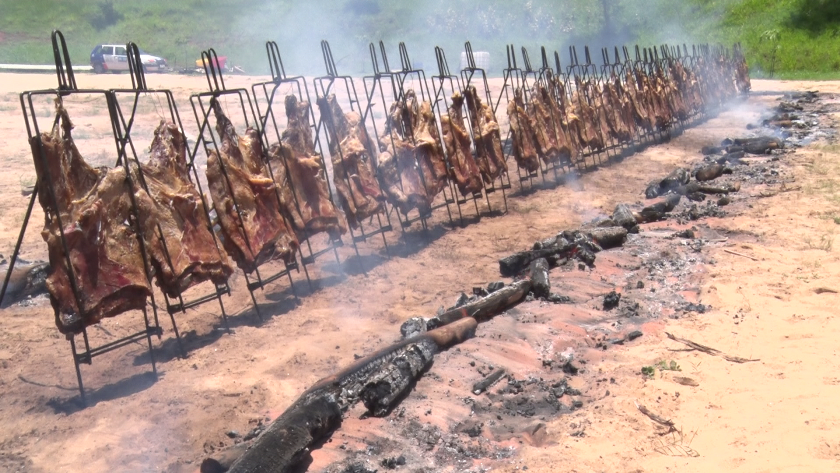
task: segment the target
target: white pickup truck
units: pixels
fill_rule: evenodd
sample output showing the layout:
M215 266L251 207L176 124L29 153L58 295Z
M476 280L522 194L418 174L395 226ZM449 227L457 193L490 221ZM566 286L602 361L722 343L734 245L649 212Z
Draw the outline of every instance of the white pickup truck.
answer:
M126 45L112 44L100 44L95 47L90 55L90 63L96 73L112 72L116 73L129 70L126 51ZM167 64L165 59L152 55L140 50L140 56L145 72L165 72L167 69Z

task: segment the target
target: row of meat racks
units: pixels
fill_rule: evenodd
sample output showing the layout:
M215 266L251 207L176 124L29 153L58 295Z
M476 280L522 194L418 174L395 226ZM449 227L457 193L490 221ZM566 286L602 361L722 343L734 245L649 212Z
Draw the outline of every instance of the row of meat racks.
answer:
M553 68L543 47L540 68L533 68L525 48L521 50L523 67L519 67L513 46L508 46L503 88L494 102L486 71L476 66L471 45L466 43L467 66L456 75L450 72L443 49L436 47L438 74L427 79L424 71L413 67L404 43L399 44L400 68L391 69L383 42L369 45L373 74L362 79L364 95L361 101L353 77L339 74L328 42L320 43L327 75L311 80L317 99L335 95L361 117L362 126L373 131L374 142L381 136L377 117L389 117L388 105L415 93L419 100L431 103L438 124L450 106L450 97L474 87L495 118L497 108L518 93L528 94L536 84L544 83L552 76L560 78L571 92L580 80L606 80L629 69L666 70L665 63L675 60L690 66L701 57L728 56L728 49L695 46L690 54L686 46L636 50L634 59L624 47L622 59L616 47L612 60L608 50L602 50L603 64L599 67L593 63L587 46L584 62L578 62L576 49L570 48L570 65L562 70L559 54L555 51ZM188 147L187 169L204 205L203 218L221 255L223 245L214 227L218 226L217 214L205 197L196 159L203 149L207 156L220 149L220 139L211 126L214 105L228 97L237 104L234 114L249 127L258 130L263 147L280 140L284 121L275 114L275 108L283 105L282 90L309 104L307 115L317 153L324 157L330 152L320 144L335 139L323 113L317 121L305 77L287 75L276 43L268 41L266 48L272 80L252 85L252 90L226 88L214 49L201 52L209 91L192 95L190 102L199 130L194 146ZM178 110L171 90L147 88L138 46L128 43L131 89L78 89L63 34L54 30L52 40L58 83L58 88L24 92L19 96L36 165L48 169L36 107L37 98L52 97L60 104L74 96L103 96L107 104L117 153L115 168L124 168L128 189L146 185L132 134L138 119L138 103L143 96L165 104L163 118L183 130ZM464 225L465 213L474 212L473 218L507 212L507 193L513 189L507 171L491 180L483 178L480 189L461 193L452 179L429 207L402 212L382 201L382 210L349 228L349 239L362 266L358 245L377 235L381 237L385 253L391 257L386 236L397 226L405 233L417 222L424 231L433 212L445 210L450 225ZM520 191L532 191L541 179L543 184L559 184L567 173L588 168L669 136L671 127L638 132L629 140L607 142L599 149L589 149L573 160L542 161L538 169L517 169ZM163 335L153 292L142 306L144 329L97 347L92 347L85 323L63 331L70 342L82 403L87 404L79 364L91 364L94 357L146 339L153 372L157 376L152 337ZM281 278L287 278L293 297L298 300L292 273L302 269L309 284L313 285L307 267L330 252L340 266L338 248L345 245L341 235L332 235L320 242L305 232L298 234L301 243L296 256L267 271L262 265L244 274L256 314L263 320L254 292ZM232 291L228 283L202 282L212 287L202 296L186 301L183 292L173 295L162 292L182 356L186 356L174 315L206 303L218 302L225 328L229 329L223 297ZM37 198L58 208L53 179L41 175L31 197L0 295L3 299ZM64 260L60 263L67 275L80 320L85 320L82 290L77 285L66 234L58 212L47 212L47 220L56 219ZM131 191L131 217L127 222L134 227L144 273L150 286L156 275L142 233L139 209ZM484 153L471 126L467 126L475 156ZM513 153L510 134L503 142L505 162ZM168 260L167 240L160 227L156 229ZM702 112L673 124L673 128L684 127ZM324 177L330 176L325 159L320 160ZM330 200L339 207L332 186L328 186ZM82 335L83 349L77 346L76 335ZM490 195L499 192L501 199L491 202ZM302 203L295 198L294 204L299 214ZM122 106L128 96L130 107ZM465 113L468 124L474 118Z

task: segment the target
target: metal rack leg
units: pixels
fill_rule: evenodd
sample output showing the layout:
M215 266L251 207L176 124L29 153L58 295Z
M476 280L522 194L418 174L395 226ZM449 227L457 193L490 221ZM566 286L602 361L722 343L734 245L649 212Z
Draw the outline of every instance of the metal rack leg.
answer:
M152 371L156 379L158 375L156 367L156 362L151 337L152 333L152 327L150 327L146 307L143 308L143 313L146 330L146 336L148 344L150 359L152 366ZM180 338L178 338L179 347L181 348L182 354L185 357L181 343Z
M72 354L76 372L81 401L83 406L87 408L87 403L83 385L79 362L75 342L75 336L72 336L69 338L71 346Z
M287 271L287 277L289 281L293 296L294 297L295 305L300 305L301 301L297 294L296 288L290 271Z
M186 358L186 353L184 348L182 342L178 328L175 319L174 314L170 311L167 310L170 316L174 332L175 332L177 344L178 344L180 353L182 358ZM143 311L144 313L144 317L146 317L146 310L144 307ZM148 329L148 318L146 324Z
M217 296L217 297L222 315L223 322L227 333L231 335L231 331L227 315L222 301L220 296Z

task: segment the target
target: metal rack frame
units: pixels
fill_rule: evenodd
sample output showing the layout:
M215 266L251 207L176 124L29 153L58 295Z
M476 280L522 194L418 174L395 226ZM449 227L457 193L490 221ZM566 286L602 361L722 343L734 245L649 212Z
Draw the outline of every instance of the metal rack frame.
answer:
M545 47L541 46L541 66L538 70L534 70L531 64L527 49L523 46L521 50L524 65L526 69L523 72L526 78L530 75L534 76L532 84L539 84L547 89L557 100L556 93L548 80L556 73L549 64ZM554 177L554 185L558 185L564 175L572 170L573 166L570 155L568 163L560 159L546 163L544 159L539 159L540 171L544 185L547 183L546 177L550 172ZM565 136L567 143L571 141L568 128L561 117L557 117L552 114L551 119L555 129L559 128ZM558 175L558 168L560 172Z
M209 122L212 111L212 104L221 97L232 96L238 98L240 110L247 126L258 126L257 116L249 92L245 88L226 89L221 71L218 66L218 57L214 49L211 48L201 53L209 91L191 95L190 100L199 130L195 146L191 154L192 158L190 165L193 165L199 146L203 146L208 156L211 149L221 149L214 134L210 129ZM253 282L245 272L246 285L249 291L253 305L259 319L263 320L254 292L258 289L264 289L265 285L285 276L289 281L294 298L298 300L293 279L291 275L291 270L298 270L299 264L295 261L285 263L285 268L268 277L263 277L257 268L252 272L255 278ZM240 221L240 229L246 237L245 242L250 246L246 228L242 223L242 214L238 204L233 196L231 196ZM228 187L232 188L224 162L220 161L222 172L227 182ZM279 205L280 200L279 191L275 190L275 194ZM281 212L278 217L286 221Z
M506 45L507 66L503 71L503 84L493 109L496 114L504 96L505 102L509 102L517 92L521 93L525 110L529 105L531 91L527 81L528 74L518 67L514 44ZM541 162L539 164L540 168L532 172L522 168L517 162L517 173L521 192L526 192L525 183L528 183L528 191L532 192L536 190L535 180L540 177ZM510 150L506 154L506 161L513 155L512 130L509 130L504 142L511 144L505 147ZM466 53L469 69L475 69L471 45L467 41ZM482 74L486 85L486 74ZM487 88L489 97L489 86ZM462 70L462 75L466 74Z
M451 74L445 54L442 48L435 46L435 52L439 75L430 76L432 87L433 97L432 101L433 109L437 111L438 121L442 124L443 113L448 113L449 103L447 96L451 97L456 91L463 96L464 90L459 76ZM460 222L464 225L463 215L461 211L461 205L466 204L471 201L474 203L476 215L480 220L481 216L477 201L485 197L489 212L493 212L488 193L479 191L466 196L459 194L455 180L450 178L451 190L456 199ZM467 121L466 127L470 137L472 149L476 149L471 126L469 124L469 113L462 113ZM481 177L482 189L486 190L486 183ZM447 93L446 86L447 82L449 86L449 93ZM443 139L442 127L439 134ZM447 156L451 166L451 157ZM440 102L444 102L441 108ZM447 153L445 146L443 151Z
M102 95L108 104L112 127L112 131L116 133L117 119L113 113L114 107L113 96L109 91L97 89L78 89L65 39L60 30L54 30L51 35L52 45L58 81L58 88L24 92L19 95L29 141L36 144L38 155L32 158L42 160L44 164L45 180L39 179L32 194L0 294L0 301L5 295L9 280L22 243L36 198L40 192L46 191L55 209L59 209L52 178L50 177L33 98L40 96L55 96L58 101L63 102L66 98L75 94ZM97 347L92 348L86 326L81 331L84 349L79 353L75 338L80 333L70 333L65 335L70 343L82 405L86 407L87 403L80 366L82 363L91 365L93 358L145 339L147 340L153 375L157 378L156 362L151 337L156 334L160 340L162 332L158 319L154 296L154 292L150 292L151 305L153 314L153 325L150 321L146 307L142 309L144 324L144 329ZM54 215L59 231L68 277L75 302L81 313L85 311L70 255L69 248L61 219L60 212L56 211ZM139 226L139 214L133 192L130 174L126 174L127 191L131 199L133 219L129 220L138 239L140 251L148 284L152 287L152 271L149 264L145 246ZM115 166L125 166L125 161L118 160Z
M327 75L313 78L313 86L317 98L327 98L330 93L340 92L338 84L343 82L344 86L343 96L347 98L350 105L350 111L358 113L362 118L362 126L366 126L361 104L352 77L339 75L335 63L330 46L326 40L321 40L322 53ZM390 214L392 210L384 197L380 203L381 210L367 219L367 225L362 221L358 221L358 227L359 235L357 235L349 225L354 245L366 241L377 234L381 235L387 257L390 258L390 250L387 242L386 233L393 231ZM326 120L331 118L320 113L315 133L319 143L322 132L328 144L332 141L330 135ZM345 179L351 191L351 197L355 198L352 193L353 187L349 181L350 177L345 174ZM343 161L343 153L338 142L336 148ZM378 168L374 162L373 167L378 182ZM375 216L377 225L372 224ZM282 63L278 63L280 68L282 72Z
M311 128L317 132L317 126L307 85L305 79L301 76L287 77L277 45L274 41L269 41L265 44L272 77L271 81L256 83L252 85L252 90L259 122L259 127L266 151L270 145L269 128L273 129L274 133L273 137L279 144L282 135L274 109L276 95L281 86L285 84L292 86L292 90L296 90L295 95L299 101L305 101L309 104L307 116ZM312 285L307 266L314 263L318 257L332 251L339 267L341 262L338 253L337 248L344 246L343 240L338 236L328 235L328 243L325 247L314 251L311 238L317 234L304 230L296 232L301 240L301 261L310 289ZM287 163L283 161L288 182L292 190L293 202L298 214L302 215L301 206L294 188L300 183L295 183ZM335 208L336 212L340 211L333 194L332 187L326 182L330 201ZM319 137L315 132L313 139L316 152L324 156ZM258 93L260 89L266 102L265 114L260 108ZM321 168L327 180L329 176L327 172L326 163L322 159ZM302 249L304 241L309 254L303 255ZM357 256L360 255L354 239L353 246ZM266 163L272 176L274 180L274 174L270 164Z
M465 92L469 86L476 87L476 93L481 94L479 88L475 86L473 79L480 80L479 86L483 88L483 93L487 104L493 113L494 120L498 123L496 110L499 103L494 106L491 92L485 69L477 67L470 41L465 41L465 54L467 61L467 66L460 71L462 87ZM508 212L507 197L506 191L512 189L509 173L508 158L509 154L504 151L506 147L505 143L509 142L510 136L502 140L500 131L500 137L505 164L505 169L495 181L489 184L482 178L489 206L489 195L501 190L503 205L503 209L500 213L504 214ZM473 131L473 127L469 126L470 136L475 146L476 156L486 155L486 150L479 146ZM471 113L464 114L470 124L472 120ZM492 214L493 209L489 208Z
M129 70L132 82L132 89L111 89L111 93L114 97L114 113L118 120L118 126L115 131L117 139L118 159L127 159L126 167L133 161L143 189L148 190L144 172L141 167L137 151L131 136L132 128L135 123L137 109L141 96L164 97L169 120L183 130L183 125L171 91L166 89L151 89L147 87L139 49L135 43L129 41L127 45ZM229 283L218 285L209 281L214 287L214 291L189 301L184 301L183 294L178 294L176 303L172 302L166 291L162 291L166 305L182 355L185 353L174 315L178 312L186 313L186 310L214 300L218 301L226 331L230 334L230 328L223 302L221 296L231 293ZM208 211L208 207L200 181L192 159L187 164L188 176L196 187L204 209L202 213L208 230L212 235L217 252L223 258L224 253L221 248ZM173 267L165 237L160 225L157 226L158 233L169 268ZM130 112L127 120L119 101L121 93L132 97Z
M380 41L379 45L382 61L385 71L380 70L375 47L373 43L369 43L369 49L373 71L373 75L362 78L367 107L362 115L362 121L366 126L368 116L378 142L381 137L373 114L374 96L378 88L380 97L383 115L387 117L389 104L403 100L406 94L406 81L415 81L419 86L419 100L431 102L431 93L425 78L425 72L421 69L413 69L410 62L404 43L400 43L399 47L401 64L401 69L396 71L390 69L384 42ZM403 215L393 204L402 229L404 231L414 223L419 221L424 230L428 228L428 220L435 210L445 207L450 224L454 226L450 204L455 204L459 206L457 197L447 195L446 188L451 188L448 181L447 186L439 193L443 195L443 202L435 204L437 194L433 199L427 213L423 213L419 208L415 217L410 216L414 209ZM424 190L428 194L428 188L425 177L420 169L419 163L415 160L414 164ZM400 161L394 156L401 189L403 185L403 174ZM389 101L385 94L386 87L382 82L387 79L390 83L391 96ZM445 152L440 133L438 133L438 143ZM393 148L397 149L390 133L388 138L392 143ZM413 145L414 137L410 136L410 140ZM435 127L439 126L435 117Z

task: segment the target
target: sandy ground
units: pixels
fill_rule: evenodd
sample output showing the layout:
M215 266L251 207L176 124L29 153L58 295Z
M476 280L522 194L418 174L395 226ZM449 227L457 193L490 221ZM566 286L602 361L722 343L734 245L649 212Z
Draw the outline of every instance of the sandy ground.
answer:
M82 370L91 406L81 409L68 342L56 331L50 306L42 295L27 306L14 306L0 311L4 323L0 335L0 469L13 471L192 471L206 454L231 443L225 431L246 432L260 420L278 414L312 383L397 338L400 324L410 316L430 316L464 290L498 279L497 259L566 228L611 212L617 202L640 202L645 184L676 166L699 160L698 147L746 132L745 127L784 90L840 91L840 83L754 81L755 97L670 141L583 176L574 184L508 198L509 212L451 229L442 210L436 211L428 232L388 233L392 258L388 259L379 239L360 245L361 259L348 246L340 250L341 265L322 255L310 271L315 289L309 290L302 274L293 274L301 301L296 305L284 278L257 294L261 312L271 317L259 323L240 274L233 277L233 296L223 299L234 333L223 332L218 305L208 304L176 316L189 357L180 359L170 322L160 313L165 333L155 344L159 378L152 378L146 346L141 342L97 358ZM547 421L541 442L514 442L515 455L492 465L494 471L512 471L526 466L533 471L838 471L840 462L837 356L835 344L840 325L832 310L838 293L814 291L818 288L840 290L840 261L832 246L840 211L840 154L835 146L819 141L784 158L796 177L794 190L751 200L737 218L715 220L714 229L750 237L707 250L713 263L696 272L697 299L714 310L679 318L651 317L637 343L609 350L587 369L610 382L609 395L588 399L583 409ZM54 76L5 74L0 75L0 140L4 169L0 176L0 253L10 256L28 200L19 191L35 179L17 95L20 91L52 87ZM114 150L102 102L85 97L70 109L86 158L106 165ZM188 133L196 128L188 102L189 93L206 88L204 77L151 75L148 86L172 88ZM97 345L141 327L139 314L124 314L88 331ZM755 363L737 364L696 352L666 338L664 330L738 356L761 359ZM643 378L640 367L675 360L700 386L677 385L670 371ZM28 260L44 259L46 251L38 230L43 217L37 207L21 255ZM102 88L128 87L128 76L78 76L79 86ZM635 401L674 421L681 432L666 435L636 409ZM137 137L150 133L160 109L149 106ZM581 343L593 336L590 324L580 320L574 327ZM34 107L42 123L51 120L50 104L44 100ZM229 77L227 87L248 86L260 78ZM542 309L547 317L569 318L560 304ZM314 472L329 464L330 447L311 465ZM538 369L523 361L520 370Z

